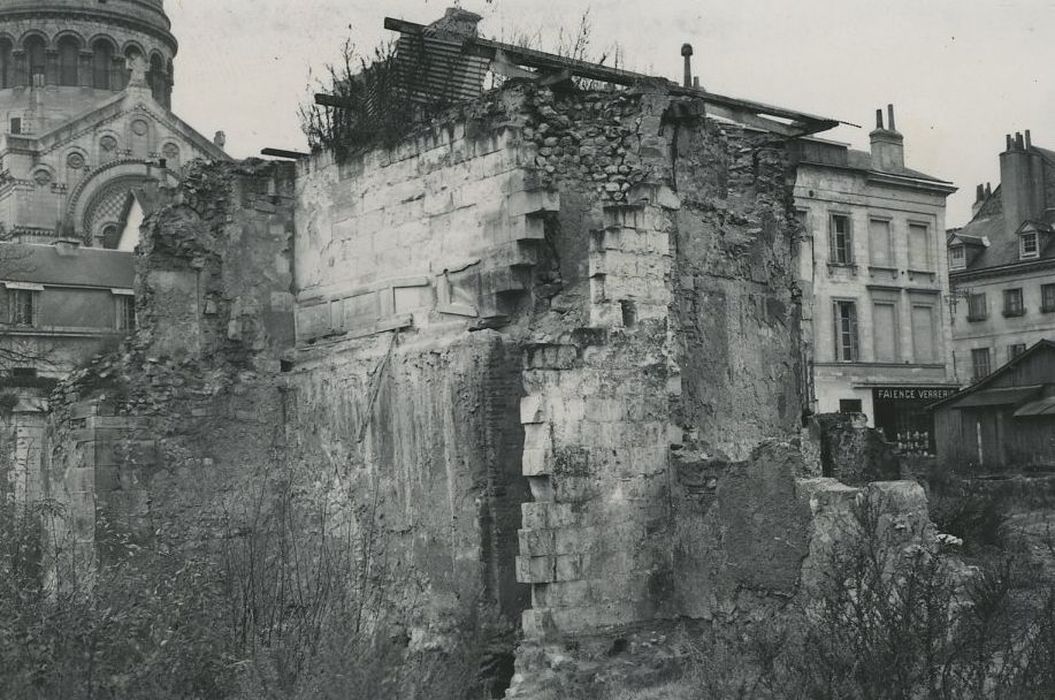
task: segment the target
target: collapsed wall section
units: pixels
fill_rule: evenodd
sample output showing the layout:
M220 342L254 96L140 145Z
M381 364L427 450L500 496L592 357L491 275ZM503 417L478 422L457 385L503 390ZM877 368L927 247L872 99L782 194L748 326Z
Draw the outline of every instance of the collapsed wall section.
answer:
M293 332L290 247L292 232L292 169L252 161L239 164L193 165L178 188L165 193L165 204L145 222L136 262L137 331L113 354L102 356L61 383L52 395L45 493L59 504L51 524L52 585L71 587L89 581L98 563L112 563L125 555L119 544L165 540L192 542L213 539L222 529L220 514L273 459L282 424L282 396L275 378L283 350L291 345Z

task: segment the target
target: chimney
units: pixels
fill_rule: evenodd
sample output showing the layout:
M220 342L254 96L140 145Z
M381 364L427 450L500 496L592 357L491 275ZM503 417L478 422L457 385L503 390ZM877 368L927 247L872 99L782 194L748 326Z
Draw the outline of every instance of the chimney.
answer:
M903 137L895 128L895 118L893 105L888 105L888 119L885 129L883 123L883 109L876 109L877 122L876 129L870 133L872 161L872 168L880 171L895 172L904 168L904 154Z
M976 190L976 199L972 206L972 218L978 214L986 200L987 196L986 186L983 184L978 184Z
M685 43L681 49L681 54L684 58L684 87L689 88L694 86L691 57L695 54L691 44Z
M461 39L479 36L477 26L483 18L479 15L457 7L451 7L446 10L444 18L433 23L428 27L430 35L445 35L449 38L456 39Z
M216 132L214 136L213 142L219 149L224 149L226 144L226 137L225 132L221 130Z
M1005 234L1009 240L1025 221L1038 219L1043 215L1046 205L1044 164L1040 154L1032 150L1031 133L1027 130L1024 135L1020 132L1007 136L1008 149L1000 155L1000 165L1001 179L1000 183L1001 199L1005 223Z

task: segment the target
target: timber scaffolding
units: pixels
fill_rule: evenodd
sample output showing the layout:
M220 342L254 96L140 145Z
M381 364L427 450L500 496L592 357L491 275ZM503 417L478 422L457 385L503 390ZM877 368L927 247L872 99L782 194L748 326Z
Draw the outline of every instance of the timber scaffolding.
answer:
M423 102L440 97L450 102L470 101L484 94L484 78L489 71L505 77L536 80L541 84L555 86L579 78L625 87L648 83L660 85L673 95L695 98L703 102L708 115L791 139L826 131L846 122L710 92L686 79L686 85L679 85L667 79L566 57L478 37L437 32L431 27L387 17L384 24L386 29L399 32L401 36L396 45L395 60L412 99ZM351 107L339 97L321 93L315 95L316 104L339 109ZM683 47L687 73L691 46Z

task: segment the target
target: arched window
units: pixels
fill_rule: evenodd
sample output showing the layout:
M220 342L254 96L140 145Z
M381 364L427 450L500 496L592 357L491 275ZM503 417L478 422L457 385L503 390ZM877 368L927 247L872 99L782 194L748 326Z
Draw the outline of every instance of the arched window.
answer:
M30 84L32 84L34 76L40 75L44 75L46 70L46 49L44 39L38 36L31 36L24 42L24 46L29 70Z
M60 39L58 43L59 75L59 84L63 86L79 86L79 73L80 43L75 37L65 36Z
M166 81L164 67L164 62L161 56L155 53L151 55L150 64L150 68L148 81L151 87L154 99L160 103L164 103L165 87Z
M14 77L12 52L13 48L11 41L4 39L0 39L0 88L6 88L13 87L14 83Z
M112 83L111 76L113 67L114 47L110 42L104 39L98 39L93 46L93 88L107 90L111 89Z

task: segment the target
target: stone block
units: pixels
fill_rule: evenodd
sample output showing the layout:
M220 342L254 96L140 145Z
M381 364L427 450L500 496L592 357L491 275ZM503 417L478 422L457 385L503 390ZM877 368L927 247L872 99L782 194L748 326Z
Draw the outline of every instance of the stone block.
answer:
M524 434L524 446L525 450L533 449L549 451L552 450L553 442L551 427L548 423L532 423L523 426Z
M555 572L556 562L555 557L551 556L532 557L528 556L516 556L517 581L521 583L547 583L555 580Z
M522 556L534 557L543 556L550 556L556 554L555 537L555 530L532 530L522 529L518 531L519 551Z
M540 502L521 503L522 519L522 528L527 529L554 529L572 527L579 521L571 504L563 503Z
M552 473L552 466L551 461L552 453L550 449L530 448L524 450L521 459L522 472L524 476L531 477L546 475Z
M521 398L520 407L521 423L526 425L539 424L545 423L544 396L536 394L527 396Z
M511 193L506 201L507 206L506 211L508 216L512 218L532 214L538 214L548 212L555 212L560 210L560 193L544 190L524 191Z

